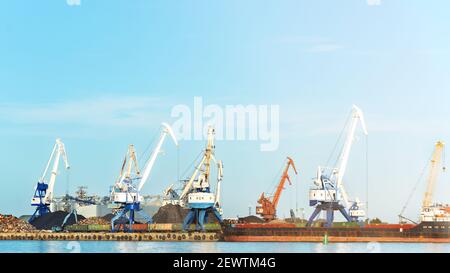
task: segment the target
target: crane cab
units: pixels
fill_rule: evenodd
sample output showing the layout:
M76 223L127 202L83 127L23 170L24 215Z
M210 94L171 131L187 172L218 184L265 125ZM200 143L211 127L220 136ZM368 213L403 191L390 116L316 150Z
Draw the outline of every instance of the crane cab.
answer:
M320 202L335 202L340 199L336 190L334 189L326 190L328 189L311 189L309 192L309 200L310 206L314 206Z

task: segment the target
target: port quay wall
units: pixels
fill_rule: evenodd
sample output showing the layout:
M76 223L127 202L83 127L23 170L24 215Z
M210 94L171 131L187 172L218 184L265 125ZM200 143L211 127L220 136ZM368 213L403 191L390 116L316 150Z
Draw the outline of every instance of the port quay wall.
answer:
M52 232L31 232L27 233L0 233L0 240L47 240L74 241L193 241L219 241L221 238L221 234L214 232L169 232L161 233L163 232L145 233L131 233L119 232L115 233L107 232L98 232L94 233L84 232L64 232L60 233Z

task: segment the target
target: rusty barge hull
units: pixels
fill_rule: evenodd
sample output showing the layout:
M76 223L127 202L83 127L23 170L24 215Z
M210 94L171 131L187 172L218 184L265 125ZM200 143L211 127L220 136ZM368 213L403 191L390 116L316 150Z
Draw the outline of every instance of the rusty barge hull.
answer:
M260 224L258 225L232 225L225 227L223 234L224 241L233 242L322 242L325 238L330 242L417 242L450 243L450 223L446 222L424 222L417 225L383 225L377 226L371 225L363 227L334 227L330 228L320 227L303 227L285 226L281 225L277 226Z
M359 242L363 243L374 242L399 243L450 243L450 238L429 238L387 237L341 237L329 236L327 240L330 243L355 243ZM324 237L314 236L224 236L224 241L229 242L317 242L323 242Z

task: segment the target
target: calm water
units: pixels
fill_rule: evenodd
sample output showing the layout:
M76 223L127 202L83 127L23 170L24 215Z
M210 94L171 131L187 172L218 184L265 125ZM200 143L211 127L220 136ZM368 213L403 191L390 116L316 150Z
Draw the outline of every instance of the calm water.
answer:
M99 242L93 241L0 241L0 252L27 253L67 253L71 252L82 253L124 253L128 252L135 253L161 253L165 252L172 253L201 252L224 253L231 252L246 253L250 252L273 253L328 253L347 252L370 253L385 252L389 253L406 252L430 252L439 253L443 252L450 253L450 244L414 243L331 243L327 245L320 243L242 243L216 242L198 242L194 243L184 242L117 242L103 241Z

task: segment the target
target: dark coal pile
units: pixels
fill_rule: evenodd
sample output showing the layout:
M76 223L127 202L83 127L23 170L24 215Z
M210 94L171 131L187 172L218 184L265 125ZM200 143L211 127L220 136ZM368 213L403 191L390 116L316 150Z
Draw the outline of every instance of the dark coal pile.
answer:
M190 210L185 209L178 205L166 204L168 205L161 206L156 213L157 214L154 214L152 218L154 223L172 223L176 224L183 223L184 219Z
M154 223L165 223L180 224L182 223L189 212L189 209L183 208L181 206L177 205L167 204L167 205L160 207L156 214L154 214L152 218ZM218 222L214 215L210 210L207 217L207 223L218 223Z
M4 215L0 214L0 232L31 232L35 231L35 228L27 222L17 218L11 215Z
M263 223L264 221L263 219L253 215L250 215L250 216L239 218L238 222L241 223Z
M51 230L53 227L57 226L61 226L65 218L69 213L62 211L55 211L57 212L48 213L44 215L37 218L33 221L31 223L36 229L43 230ZM67 219L66 226L76 224L75 217L73 214ZM78 222L85 219L85 217L81 215L77 215Z

